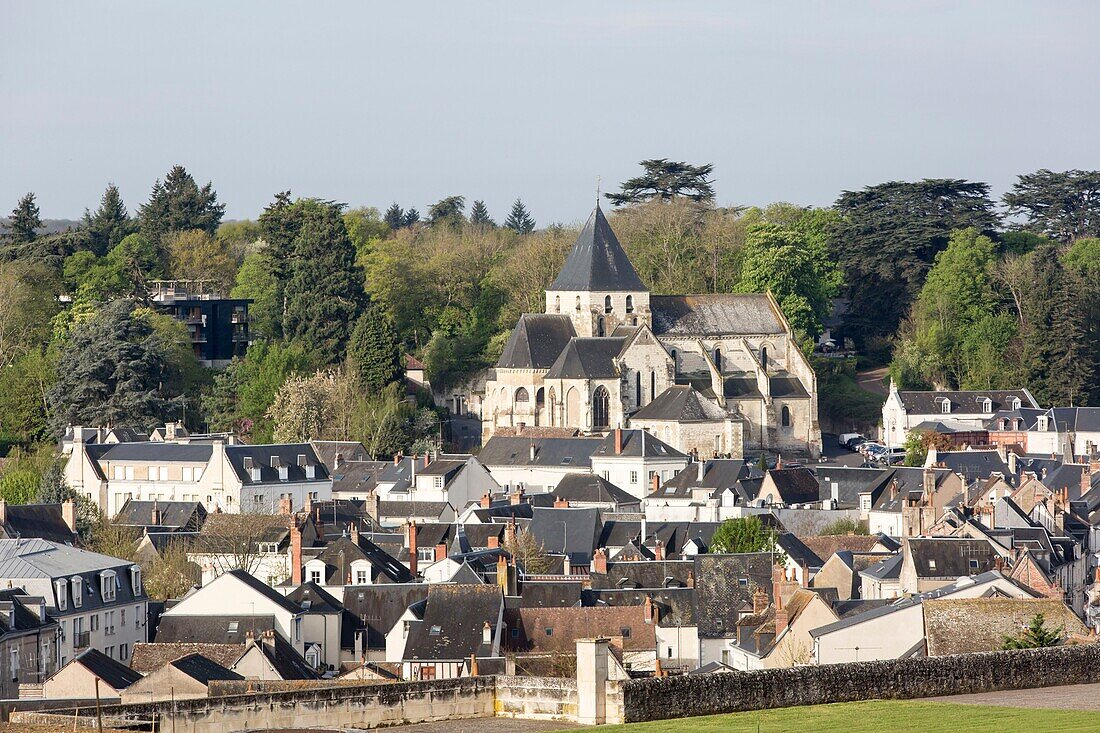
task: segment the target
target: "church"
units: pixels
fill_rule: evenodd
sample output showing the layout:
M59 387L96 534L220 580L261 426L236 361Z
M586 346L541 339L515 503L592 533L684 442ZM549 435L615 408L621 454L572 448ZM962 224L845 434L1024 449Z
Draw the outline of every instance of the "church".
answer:
M522 314L487 382L482 407L482 440L528 428L571 429L585 435L605 433L614 428L642 428L679 451L705 458L716 456L743 457L746 452L765 450L787 456L818 456L821 448L815 373L794 339L793 331L770 294L652 295L639 277L598 205L575 242L559 275L546 292L545 313Z

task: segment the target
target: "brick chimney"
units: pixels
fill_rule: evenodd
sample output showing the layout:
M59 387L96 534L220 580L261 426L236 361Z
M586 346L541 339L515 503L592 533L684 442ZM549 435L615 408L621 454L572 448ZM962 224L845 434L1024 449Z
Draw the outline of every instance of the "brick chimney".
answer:
M446 543L441 542L435 546L434 557L435 561L440 561L446 559L448 554L447 551L447 547Z
M492 634L493 630L488 621L485 621L483 627L483 633L482 640L483 644L491 644L492 640Z
M293 499L289 496L284 496L279 498L278 507L278 513L283 516L288 516L292 514L293 506Z
M154 526L158 526L161 524L162 514L156 499L154 499L153 506L151 512L151 524ZM0 523L5 522L6 520L6 514L4 509L0 507Z
M379 497L375 489L371 489L367 494L364 506L364 510L366 514L376 521L378 520L379 510Z
M473 677L479 676L479 667L477 658L476 653L472 653L470 659L470 676Z
M752 597L753 609L753 614L759 616L766 612L768 606L770 601L768 595L764 589L758 586Z
M306 491L304 497L303 510L307 515L313 513L312 492Z
M658 472L654 471L651 476L651 491L656 492L660 487L660 478Z
M300 586L303 581L302 546L302 537L301 530L296 520L292 520L290 531L290 542L292 582L295 587Z
M689 569L687 579L687 587L691 588L695 588L695 578L693 569Z
M393 464L395 467L400 465L400 463L402 459L402 454L398 453L393 455Z
M596 550L593 556L592 571L599 574L607 574L607 555L605 549L601 547Z
M1091 490L1091 480L1090 465L1086 464L1082 472L1080 482L1080 495L1084 496L1087 492Z
M350 526L350 538L352 542L358 545L360 536L358 521L353 521Z
M780 607L780 598L783 591L786 580L785 569L777 565L773 565L772 570L772 599L776 606Z
M777 637L786 629L789 623L789 611L783 607L782 600L780 597L776 602L775 617L775 633Z
M71 498L62 503L62 512L63 520L69 528L71 532L76 532L76 514L75 503ZM6 507L5 509L5 519L6 517Z
M480 500L480 508L490 508L492 499L489 492L484 492Z
M652 624L655 619L654 605L650 595L646 595L644 601L644 622L647 624Z
M553 508L568 508L570 503L566 500L556 496L554 501Z
M663 669L660 658L658 656L655 660L654 673L654 677L658 678L667 676L667 673Z
M506 547L513 547L516 540L516 527L514 518L506 523L504 533L504 543Z
M665 547L663 542L659 538L655 543L655 551L654 549L655 560L660 561L665 561Z
M510 505L517 505L522 504L525 496L525 491L523 487L519 486L510 496Z
M615 455L621 455L622 453L623 443L622 428L614 428L614 441Z
M412 520L408 520L404 526L405 536L405 543L408 548L409 567L411 574L415 577L417 574L418 552L416 523Z
M500 547L499 537L495 536L489 536L487 539L487 547L490 549L496 549Z

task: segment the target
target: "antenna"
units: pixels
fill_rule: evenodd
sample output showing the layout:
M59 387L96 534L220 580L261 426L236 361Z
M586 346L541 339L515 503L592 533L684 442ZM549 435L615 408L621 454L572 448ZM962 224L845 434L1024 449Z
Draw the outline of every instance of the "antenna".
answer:
M600 195L601 181L601 177L597 174L596 198L596 202L597 206L599 205Z

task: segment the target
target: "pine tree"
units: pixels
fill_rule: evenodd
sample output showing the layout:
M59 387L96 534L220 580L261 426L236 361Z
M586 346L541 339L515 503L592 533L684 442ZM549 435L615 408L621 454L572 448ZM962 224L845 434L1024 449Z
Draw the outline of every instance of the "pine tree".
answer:
M182 165L176 165L168 173L163 183L159 180L155 182L149 201L139 209L142 232L157 244L165 234L199 228L213 237L224 214L225 206L217 203L217 195L209 182L200 188L192 177Z
M7 226L9 242L2 259L14 260L26 257L29 253L29 245L34 242L38 235L37 230L42 227L39 208L36 202L34 193L28 193L19 200L16 207L12 212Z
M1054 630L1046 628L1044 615L1038 612L1030 621L1028 627L1015 637L1004 636L1002 649L1025 649L1049 647L1060 645L1063 635L1064 629Z
M336 363L343 358L352 327L362 312L366 299L363 289L363 274L356 262L356 251L348 236L342 216L342 206L331 202L307 199L294 202L290 218L297 220L297 233L293 240L293 253L286 271L287 278L283 284L284 310L283 333L287 341L299 343L309 353L317 354L320 363Z
M480 200L476 200L472 206L470 214L470 224L487 228L492 228L496 226L495 222L492 219L484 202Z
M107 187L101 199L100 205L94 214L86 210L83 219L84 229L90 234L92 250L97 256L103 256L131 232L132 223L117 187L112 182Z
M410 227L420 222L420 215L417 209L411 208L405 212L403 223L403 227Z
M361 387L372 393L380 392L386 385L399 380L403 372L399 338L392 320L377 306L371 306L359 319L352 334L348 349L349 360L354 363L354 371Z
M535 222L528 212L521 199L517 198L513 204L509 217L504 223L505 227L510 228L522 235L530 234L535 229Z
M406 226L404 219L404 213L401 207L395 201L386 211L382 220L390 227L391 231L396 231Z
M456 195L447 197L431 205L428 214L430 226L437 226L442 225L454 228L465 222L464 208L465 204L465 197Z

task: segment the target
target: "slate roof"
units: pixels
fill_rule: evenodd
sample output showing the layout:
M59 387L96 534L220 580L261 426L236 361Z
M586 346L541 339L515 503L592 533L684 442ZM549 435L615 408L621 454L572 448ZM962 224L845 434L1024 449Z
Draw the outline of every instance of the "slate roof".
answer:
M800 538L807 547L823 560L827 560L836 553L843 551L863 553L870 552L879 541L879 537L875 535L846 535L832 535L804 536Z
M228 669L214 660L210 659L199 653L193 653L170 662L170 664L181 672L204 685L208 685L211 680L244 680L243 676Z
M558 608L519 608L508 613L510 630L518 630L518 637L506 634L507 647L513 651L539 653L575 654L577 638L608 637L623 637L623 650L629 651L654 650L656 643L655 624L645 622L645 607L629 605L613 606L601 606Z
M1026 389L1013 390L963 391L897 391L902 403L910 414L979 414L984 412L980 403L982 399L987 398L993 403L991 413L1009 408L1009 399L1015 397L1019 399L1023 408L1038 408L1037 403ZM950 400L950 413L944 413L942 407L942 399Z
M226 456L234 472L243 485L315 482L324 482L329 480L329 472L327 467L317 456L311 444L307 443L292 444L246 445L225 445ZM260 468L260 477L258 481L253 480L251 474L244 466L245 458L250 458L254 466ZM313 479L306 478L304 467L298 465L298 455L304 455L306 465L314 466L315 475ZM272 458L277 458L280 464L287 467L288 479L280 481L278 468L272 468Z
M321 677L294 647L276 632L273 639L273 643L267 643L258 637L253 642L253 646L261 652L283 680L314 680Z
M593 503L608 503L634 505L641 503L638 498L616 486L600 476L592 474L566 474L559 482L551 493L556 497L572 502Z
M123 690L142 678L141 674L121 662L111 658L94 648L88 648L74 658L70 664L79 664L115 690Z
M182 643L139 643L134 645L130 664L133 669L145 674L160 668L174 660L188 655L197 653L227 668L232 666L240 657L246 648L244 644L196 643L180 642Z
M936 459L937 466L945 467L956 473L962 475L967 482L988 478L993 473L1000 473L1010 480L1014 477L1010 472L1008 465L997 450L964 450L962 451L943 451L937 452Z
M341 441L313 440L311 443L317 456L332 472L335 467L335 460L338 453L341 458L341 463L352 461L357 462L366 462L371 459L361 441Z
M331 474L333 481L333 492L356 492L365 493L375 488L378 482L378 477L384 465L392 462L384 461L343 461L340 466L331 470Z
M96 451L98 461L154 462L208 463L213 450L212 445L191 443L186 444L145 441L128 443L105 444L102 451Z
M595 508L559 508L535 507L529 529L547 553L568 555L573 565L586 565L590 563L600 527L599 510Z
M582 594L582 603L587 606L643 606L646 597L650 598L658 612L658 626L668 628L696 626L696 594L694 588L682 587L641 589L601 588L585 589Z
M520 595L506 599L510 604L519 607L565 607L577 605L581 602L581 598L583 587L583 581L573 581L524 581L519 589Z
M621 429L621 453L615 453L615 430L610 431L600 442L598 446L592 453L592 457L642 457L643 451L646 458L678 458L687 459L686 455L644 430Z
M865 575L877 580L884 580L899 579L904 557L899 552L890 557L869 566L860 572L860 575Z
M488 622L495 635L501 615L503 600L500 586L444 584L434 584L429 587L423 615L420 621L412 623L406 643L404 658L415 660L459 660L469 658L472 653L482 657L491 656L491 644L483 644L483 627Z
M722 638L736 630L739 610L746 603L751 604L751 596L757 588L762 588L771 595L771 572L774 561L773 553L744 553L734 554L698 555L694 557L695 590L697 598L698 633L701 638Z
M619 371L613 361L619 354L626 339L611 337L575 337L569 341L544 377L546 379L610 379L619 377Z
M642 420L696 422L729 419L727 413L713 401L705 398L690 385L673 385L631 416L631 420Z
M281 608L293 614L302 613L302 608L297 604L244 570L237 568L223 574L233 577Z
M128 570L135 565L128 561L54 542L36 538L32 539L0 539L0 577L22 586L31 594L44 597L53 614L57 610L57 600L53 580L81 575L84 594L82 607L77 608L70 602L64 614L87 613L103 607L115 608L133 600L145 600L144 591L135 598ZM114 570L121 582L117 584L115 601L104 602L100 591L99 573L106 570Z
M154 641L159 644L164 643L178 644L182 643L225 644L240 645L246 643L248 631L255 637L259 637L264 631L276 629L273 615L185 615L167 614L161 616L155 634Z
M642 291L646 290L598 204L581 231L556 279L550 287L550 291Z
M667 481L656 491L651 493L648 498L658 500L663 497L676 498L690 497L695 488L710 489L713 496L725 489L733 489L745 502L755 497L755 492L750 496L740 482L744 479L759 473L742 459L712 459L690 464ZM702 479L698 478L701 465L704 472Z
M170 501L141 501L128 499L111 522L116 525L128 526L171 528L190 531L199 531L208 513L200 502ZM153 523L153 512L155 508L159 515L159 521Z
M403 564L383 550L364 536L360 535L357 543L346 535L328 543L316 556L302 559L307 562L316 558L326 565L325 585L338 586L348 584L353 576L352 564L357 561L364 560L370 564L372 582L381 582L405 583L413 580L412 574Z
M908 543L908 554L918 578L951 578L975 575L992 570L998 554L990 542L983 539L957 538L941 538L909 538ZM977 568L971 565L972 561L977 562Z
M568 316L556 314L525 314L521 315L496 364L496 368L541 369L549 369L576 333L572 321Z
M537 438L492 436L482 448L478 456L480 462L487 466L550 466L566 468L589 468L591 464L590 458L604 440L600 438ZM532 444L535 449L534 459L530 458Z
M380 500L378 504L378 517L380 521L388 519L424 518L439 519L454 508L447 502L412 501L392 500Z
M651 295L650 303L654 333L659 336L678 336L780 334L785 333L782 323L766 294L698 294L694 295Z
M674 587L687 587L691 584L695 570L695 562L689 558L684 560L670 560L612 561L607 563L607 574L591 572L591 588L596 589L660 589Z
M341 646L345 649L354 649L354 633L357 628L367 630L366 645L368 649L385 649L385 635L410 606L427 598L429 586L423 583L396 584L357 586L345 586L342 604L356 623L343 623L341 631L342 637Z
M779 495L781 502L788 505L793 504L814 503L820 501L818 481L812 471L803 467L796 468L772 469L767 473Z
M782 397L786 398L799 397L808 397L809 394L801 380L792 375L786 374L778 374L769 378L770 392L772 397Z
M918 498L923 492L923 478L925 469L917 467L894 467L889 469L851 469L854 470L873 471L886 470L888 474L882 491L878 494L873 508L877 511L900 512L904 506L905 500L911 496ZM933 468L937 490L951 477L953 472L946 468ZM892 494L891 488L895 480L898 484L896 493Z
M860 494L865 493L871 494L873 502L877 500L892 478L894 473L891 469L821 466L814 468L820 485L820 500L832 499L834 488L838 498L838 504L842 507L859 507Z
M10 538L37 538L64 544L77 544L78 538L65 522L61 504L7 504L5 510L5 518L3 526L4 534Z
M337 613L343 610L341 602L314 582L308 581L299 586L293 591L287 595L288 599L302 607L308 614L326 614Z

